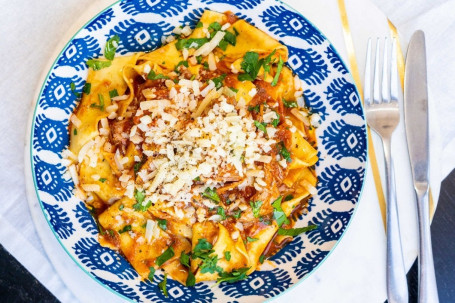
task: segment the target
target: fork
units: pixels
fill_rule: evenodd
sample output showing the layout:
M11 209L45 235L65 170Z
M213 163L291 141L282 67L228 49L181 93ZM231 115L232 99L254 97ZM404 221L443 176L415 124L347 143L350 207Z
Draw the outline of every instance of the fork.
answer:
M382 79L380 82L380 54L379 39L377 39L376 48L374 69L373 94L371 87L371 37L368 42L365 75L364 93L365 111L368 125L372 129L381 137L383 145L386 176L386 191L387 213L386 219L387 233L387 294L389 303L395 303L408 302L408 290L403 258L396 198L395 183L395 178L393 170L393 164L391 156L391 143L392 135L400 120L400 115L398 101L398 72L396 52L396 43L395 39L393 40L391 57L388 70L388 45L387 38L385 39L383 55Z

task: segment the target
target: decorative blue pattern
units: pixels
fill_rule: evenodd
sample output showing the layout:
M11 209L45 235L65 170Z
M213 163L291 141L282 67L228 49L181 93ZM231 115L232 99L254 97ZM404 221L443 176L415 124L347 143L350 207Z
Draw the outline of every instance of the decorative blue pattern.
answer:
M95 38L88 36L86 37L73 39L64 51L62 55L57 62L58 65L72 66L78 71L86 68L86 61L91 58L98 57L101 53L101 49Z
M321 54L311 49L299 49L289 46L288 47L289 53L288 64L299 76L306 84L311 85L321 84L323 80L327 78L330 71L329 70L327 65L324 61Z
M275 270L269 271L254 272L246 279L233 284L222 283L220 286L221 290L233 298L240 298L248 296L259 295L268 298L274 297L290 286L291 279L288 273L282 269L276 268Z
M326 242L336 240L341 236L345 229L348 223L351 216L351 212L336 212L328 209L321 212L317 213L314 219L310 221L310 224L314 224L318 226L317 229L312 230L307 233L308 237L312 243L318 244L322 244Z
M337 163L336 165L329 167L323 172L319 176L318 192L322 201L331 204L337 201L343 200L347 200L353 203L358 199L363 182L364 170L363 168L353 169L342 169Z
M44 115L38 115L36 119L35 130L35 135L33 139L33 146L37 151L44 150L48 150L58 154L61 152L68 143L68 138L67 123L65 124L61 121L57 121L46 118Z
M38 157L34 155L33 160L35 171L35 177L37 189L41 191L45 192L52 196L58 201L64 201L68 199L72 194L73 183L63 178L62 176L66 169L61 165L54 165L47 163L43 161Z
M109 35L110 36L117 34L120 38L120 43L116 53L123 55L132 52L149 51L157 47L161 42L161 37L164 35L168 35L172 29L170 25L162 21L158 23L147 23L137 22L132 19L122 22L111 31Z
M98 231L96 223L93 217L89 212L87 208L83 202L80 202L76 207L74 210L76 218L83 228L88 232L93 235L97 235Z
M166 298L162 292L158 288L157 284L163 280L163 275L159 274L155 274L153 281L152 283L148 280L140 283L140 290L150 302L163 303L182 303L186 302L203 303L214 302L216 299L213 292L210 287L204 284L199 284L192 288L186 287L181 284L180 283L168 278L167 283L168 297Z
M312 251L306 254L305 255L301 260L297 262L296 266L293 267L298 279L302 278L309 273L327 256L328 252L329 251L323 251L318 248L318 249Z
M145 13L152 13L159 14L166 17L170 17L174 16L183 11L186 10L189 5L187 0L138 0L134 1L122 1L119 6L127 13L134 15Z
M341 59L336 52L333 46L331 45L329 45L325 52L325 53L327 56L327 58L336 70L342 74L346 74L349 72L348 71Z
M312 25L299 14L289 10L282 6L273 6L264 11L263 15L261 16L264 23L268 29L280 37L291 36L302 38L311 45L315 45L323 43L324 39L320 32L315 29Z
M323 260L341 237L351 218L361 190L365 172L366 150L366 127L358 123L364 119L360 100L348 71L334 48L318 30L304 17L275 0L123 0L108 8L87 24L64 48L44 83L37 103L36 114L33 118L31 159L34 179L42 209L56 236L78 265L108 288L134 302L230 302L234 303L260 301L276 296L313 271ZM124 55L139 51L150 51L159 46L163 36L169 35L175 26L186 25L194 27L205 9L217 11L230 10L239 17L287 43L289 54L288 64L303 81L305 103L311 111L320 115L322 124L316 131L320 161L315 165L318 178L317 194L308 202L308 214L299 215L297 226L317 224L318 228L296 238L270 260L275 263L275 267L265 265L246 279L233 284L198 283L195 287L185 287L168 277L169 298L164 297L157 285L163 278L162 271L157 271L153 282L140 280L138 274L125 259L116 252L100 245L98 241L98 227L83 202L76 198L72 192L74 187L61 164L61 153L68 143L67 122L78 100L71 90L71 82L75 85L77 92L81 92L87 73L86 60L101 57L107 39L115 34L120 36L118 55Z
M362 161L366 161L366 139L364 136L365 131L364 127L354 126L347 124L343 121L336 121L330 124L330 125L324 133L322 143L327 150L329 155L338 160L347 157L355 157Z
M225 3L233 6L237 8L238 9L251 9L260 4L261 0L212 0L200 0L208 4L215 4L220 3L224 4ZM211 10L216 10L213 6Z
M42 201L43 206L46 211L48 215L48 219L55 231L61 238L66 239L71 235L72 235L75 230L73 227L73 224L65 211L61 207L57 206L53 206Z
M112 8L108 9L102 13L95 19L86 26L86 29L90 32L94 31L99 30L113 19L114 15L114 12Z
M80 91L82 89L84 81L78 77L72 77L66 78L55 76L55 74L52 74L47 81L43 91L42 98L40 102L43 109L46 109L50 107L57 107L63 110L69 114L74 108L75 104L77 100L77 96L72 92L71 87L71 83L75 83L76 91Z
M282 249L277 253L270 258L268 259L279 265L289 262L293 261L294 259L300 255L304 248L304 244L301 237L296 237L292 242L288 244Z
M356 89L353 83L349 82L344 78L336 78L330 85L325 93L329 102L336 111L342 115L345 115L349 113L360 115L362 114L362 109L360 105L360 98L357 93Z
M136 272L127 261L112 250L101 246L96 238L83 238L75 244L73 248L79 260L84 264L91 269L96 269L108 271L124 279L132 279L138 276Z

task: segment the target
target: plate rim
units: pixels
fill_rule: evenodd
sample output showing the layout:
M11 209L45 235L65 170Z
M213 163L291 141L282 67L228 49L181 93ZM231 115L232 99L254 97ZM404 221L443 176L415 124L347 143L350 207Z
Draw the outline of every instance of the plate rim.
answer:
M116 291L107 285L98 280L94 275L83 267L77 259L73 256L57 234L47 217L41 200L38 191L33 159L33 141L36 112L38 108L39 99L43 92L46 83L55 65L67 47L85 27L107 10L112 7L125 0L116 0L116 1L104 7L82 25L78 27L76 31L65 44L61 43L62 47L61 50L54 51L52 55L57 54L54 60L50 59L50 64L46 65L38 84L27 124L27 128L25 150L25 163L24 167L26 179L32 177L33 187L33 191L30 187L30 180L26 180L26 194L28 201L34 191L34 197L38 202L42 214L52 233L60 245L66 253L81 270L97 283L112 293L129 302L135 303L135 301ZM330 257L344 237L353 220L358 208L365 186L367 174L369 170L368 166L369 156L369 147L371 143L369 139L363 99L353 77L351 70L348 66L343 58L335 47L332 48L347 70L347 75L352 82L356 93L361 101L359 105L361 109L362 124L365 130L365 160L361 165L364 170L362 183L352 213L346 226L340 237L322 260L309 272L289 287L271 298L264 298L264 302L269 302L280 297L302 283L302 282L308 278ZM297 10L290 5L280 0L272 0L286 7L287 9L296 13L305 19L309 24L315 28L318 32L330 45L335 46L327 37L314 23ZM35 226L36 226L35 218L32 216ZM31 167L26 167L29 161ZM29 207L31 207L31 203L29 200ZM41 234L39 236L41 241Z

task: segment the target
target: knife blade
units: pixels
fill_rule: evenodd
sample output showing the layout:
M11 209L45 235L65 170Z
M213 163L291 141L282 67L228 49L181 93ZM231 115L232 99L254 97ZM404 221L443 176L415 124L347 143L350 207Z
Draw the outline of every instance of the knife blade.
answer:
M429 185L429 136L428 103L427 76L426 57L425 36L423 31L418 30L412 36L408 48L405 66L404 97L404 114L405 126L412 176L417 199L417 207L419 231L419 302L423 303L434 302L439 302L437 290L432 252L430 226L428 195Z

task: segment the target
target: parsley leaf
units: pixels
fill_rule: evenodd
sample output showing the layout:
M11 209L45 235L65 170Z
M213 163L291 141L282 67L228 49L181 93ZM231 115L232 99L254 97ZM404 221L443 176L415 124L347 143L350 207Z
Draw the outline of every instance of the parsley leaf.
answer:
M223 40L230 44L234 46L236 45L236 35L235 35L230 32L226 31Z
M227 41L223 39L223 40L220 41L218 45L218 47L219 47L224 51L227 49L228 43Z
M102 70L100 69L106 68L112 65L112 61L105 61L95 60L91 59L86 62L87 66L91 68L95 71Z
M202 196L207 198L217 203L219 203L221 201L220 198L217 193L215 189L212 189L209 187L208 186L202 194Z
M255 106L248 106L248 111L252 112L259 113L260 109L260 105L259 104Z
M167 286L167 275L169 274L165 273L163 280L163 281L158 284L158 286L163 293L166 298L168 297Z
M221 216L221 220L226 220L226 216L224 208L220 206L220 207L217 208L217 214Z
M246 268L242 268L236 269L229 273L225 272L219 273L219 278L217 279L217 283L225 282L229 283L233 283L247 278L247 274L246 274L250 268L251 267L244 267Z
M110 98L113 98L119 96L117 89L114 89L110 91L109 94Z
M287 195L284 199L284 201L289 201L295 198L294 197L293 195Z
M258 238L252 238L248 236L247 237L247 242L253 242L258 241Z
M121 204L118 208L119 210L123 210L124 208L124 204Z
M259 258L259 263L262 264L263 264L263 263L265 259L265 255L261 255Z
M295 228L287 229L279 228L277 233L280 235L292 236L294 237L302 233L304 233L313 230L317 228L317 225L308 225L310 226L299 228Z
M215 271L219 273L223 271L222 268L217 265L218 259L217 255L215 254L204 259L201 265L200 266L200 271L202 274L207 273L215 273Z
M160 219L156 220L158 221L158 226L164 231L168 230L167 229L167 220L165 219Z
M88 94L86 95L90 94L91 90L91 83L87 82L86 82L83 88L83 93Z
M76 128L73 130L73 134L76 135L77 135L77 129Z
M152 282L153 282L153 278L155 273L155 268L153 267L148 268L150 269L149 276L148 274L148 279Z
M276 49L265 58L264 59L263 63L264 75L264 80L266 76L266 73L270 72L271 66L272 61L271 63L272 56L276 53Z
M135 175L137 174L143 164L142 162L138 162L134 164L134 171Z
M242 211L243 210L238 209L237 211L233 212L232 211L232 216L237 219L239 219L241 217Z
M208 28L209 30L211 29L215 31L217 31L221 30L221 26L222 27L219 22L218 22L214 21L216 22L211 23Z
M155 260L155 264L158 266L160 266L164 264L164 263L170 259L175 255L174 252L173 248L170 246Z
M133 230L132 229L131 225L127 225L125 226L120 230L117 232L121 234L122 233L129 231Z
M230 251L224 251L224 256L227 261L230 261L231 257L231 255Z
M283 99L283 101L282 99L284 107L289 108L297 108L298 106L297 102L295 101L287 101Z
M195 246L194 251L196 253L207 250L211 250L213 246L213 245L204 238L200 238L198 241L197 245Z
M239 90L233 87L229 87L229 89L235 93L237 93Z
M274 211L273 215L279 227L280 227L284 224L288 224L289 222L281 206L282 196L281 196L277 198L272 204Z
M74 82L71 82L70 85L71 90L73 94L77 97L81 96L79 95L81 94L76 91L76 87Z
M271 86L276 86L282 69L284 62L281 57L280 57L277 68L276 73L273 80L271 84Z
M155 71L151 70L147 77L150 80L167 79L169 79L169 77L162 74L156 74Z
M254 123L257 128L265 133L267 133L266 126L266 124L264 123L259 122L255 120L254 119Z
M255 218L259 218L260 212L261 207L263 203L262 201L253 201L255 202L250 202L250 204L253 210L253 214Z
M199 21L196 25L195 28L199 28L203 27L203 23Z
M197 49L209 41L207 38L190 38L186 39L181 39L177 41L175 45L177 49L177 50L181 50L184 48L193 48Z
M200 55L196 57L197 63L200 64L201 64L203 58L202 55Z
M136 200L138 203L142 203L145 199L145 191L140 191L136 189L134 193L134 196Z
M239 34L239 33L235 27L233 29L236 36L240 35Z
M292 162L291 155L289 151L287 149L282 141L276 146L278 146L278 150L280 155L288 162Z
M226 74L223 74L219 76L212 79L210 80L214 82L216 89L218 89L224 84L222 83L226 76Z
M120 39L118 35L116 35L112 37L107 41L104 52L105 56L105 58L109 60L113 60L120 41Z
M256 78L263 61L263 59L259 60L259 54L255 52L247 52L244 56L241 65L241 67L245 73L241 74L238 75L238 79L239 81L243 81L247 80L250 81L254 81Z
M280 116L279 114L275 112L277 116L277 118L272 120L271 124L273 125L271 126L277 127L280 121Z
M188 253L187 255L185 251L182 251L180 257L180 263L185 266L188 267L190 267L190 257Z
M196 281L195 278L195 277L191 270L189 270L188 275L186 282L186 286L194 286Z
M188 68L189 66L188 61L181 61L175 66L175 70L176 72L180 71L177 69L181 66L184 66Z

